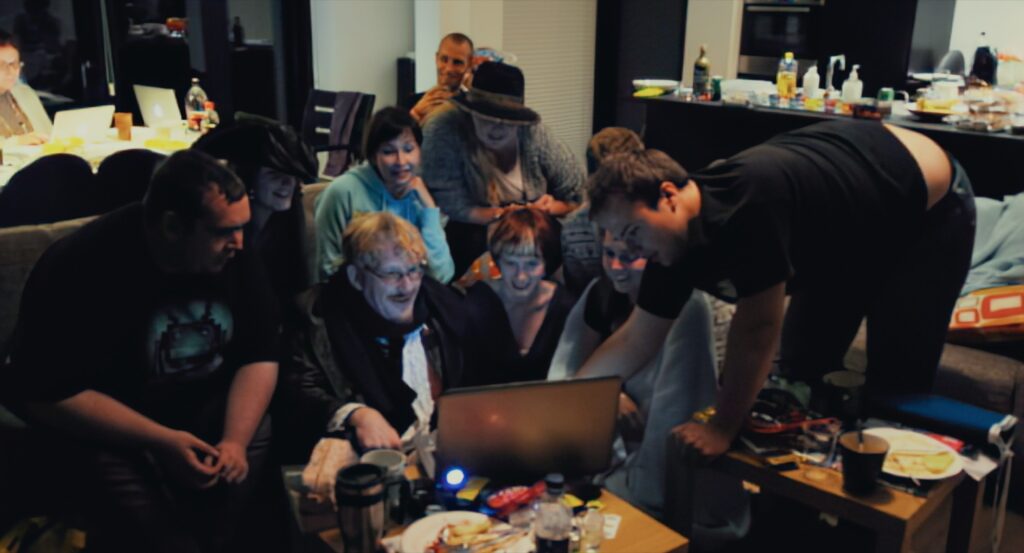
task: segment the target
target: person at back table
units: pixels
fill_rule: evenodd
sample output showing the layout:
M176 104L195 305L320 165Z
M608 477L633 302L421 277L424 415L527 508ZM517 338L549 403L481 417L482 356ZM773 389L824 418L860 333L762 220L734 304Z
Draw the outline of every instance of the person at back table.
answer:
M419 177L421 132L419 125L401 108L387 107L375 113L368 127L364 146L367 162L351 169L330 183L316 200L317 253L320 277L324 281L344 262L343 235L348 224L357 214L384 211L395 213L412 223L419 231L427 249L427 267L431 276L443 283L449 282L454 274L454 267L443 227L441 212L423 180Z
M479 281L469 288L466 299L472 339L468 345L470 359L465 380L466 385L494 384L545 379L567 316L573 305L573 299L556 281L546 279L560 267L559 226L553 218L536 209L522 208L507 212L496 226L489 242L490 253L501 273L500 279Z
M358 215L346 228L343 241L346 263L326 282L316 286L304 295L303 324L288 338L289 352L283 363L280 413L288 419L289 434L284 448L290 458L308 458L317 440L327 433L342 431L360 449L397 448L431 425L435 401L441 392L459 384L462 373L464 337L463 301L456 292L426 275L426 248L415 226L389 211Z
M426 92L413 94L406 100L405 107L409 109L409 113L420 125L425 124L427 118L451 98L461 92L463 85L473 68L474 44L469 37L461 33L451 33L442 38L435 56L435 61L437 72L437 84Z
M191 553L227 550L268 457L270 424L264 415L278 378L276 309L261 263L243 248L243 228L251 216L243 182L212 157L189 149L173 154L155 171L143 203L131 204L99 218L50 246L34 267L25 287L11 352L0 372L1 398L47 435L56 451L39 451L40 455L58 455L67 460L68 494L80 500L80 511L90 523L89 547L95 551Z
M0 137L5 145L16 144L31 145L40 144L47 141L52 128L52 124L35 91L28 85L20 81L22 63L18 46L14 37L6 31L0 29Z

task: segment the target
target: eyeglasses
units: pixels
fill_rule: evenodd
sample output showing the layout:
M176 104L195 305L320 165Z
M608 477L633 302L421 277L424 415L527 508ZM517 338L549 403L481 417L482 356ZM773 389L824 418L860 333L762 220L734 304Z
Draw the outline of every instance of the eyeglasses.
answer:
M422 264L417 264L405 271L390 270L385 272L379 272L369 267L363 266L364 270L372 274L385 283L391 285L398 285L405 276L413 283L421 281L425 272L425 266Z
M24 62L20 61L15 62L0 62L0 70L8 72L15 72L19 71L24 66Z

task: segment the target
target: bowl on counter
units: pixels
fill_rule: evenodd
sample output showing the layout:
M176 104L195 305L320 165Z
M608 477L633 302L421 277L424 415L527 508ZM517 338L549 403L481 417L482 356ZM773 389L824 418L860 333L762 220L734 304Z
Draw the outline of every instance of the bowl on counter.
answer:
M632 83L635 92L648 89L656 89L660 90L662 94L675 92L680 86L680 82L677 80L663 79L634 79Z

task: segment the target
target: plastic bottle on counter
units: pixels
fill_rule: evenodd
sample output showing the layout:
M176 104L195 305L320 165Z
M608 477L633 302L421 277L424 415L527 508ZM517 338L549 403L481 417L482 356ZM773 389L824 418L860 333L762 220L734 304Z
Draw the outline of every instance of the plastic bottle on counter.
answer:
M192 85L187 92L185 102L185 114L189 129L197 132L202 130L202 122L205 117L205 104L208 99L206 92L200 87L198 78L192 78Z
M777 77L777 88L779 99L792 99L796 97L798 64L792 52L786 52L780 61L778 66Z
M562 500L564 492L564 478L562 474L552 473L545 478L546 490L544 495L537 504L536 517L534 528L536 541L536 553L569 553L573 518L572 511Z
M694 64L693 81L693 91L694 95L697 99L704 100L710 99L710 81L711 75L710 71L711 67L710 61L707 57L707 44L701 44L699 56Z
M858 72L859 64L854 64L849 76L844 82L842 88L842 93L841 98L844 104L853 104L857 102L861 99L863 91L863 82L860 81Z
M815 65L808 68L803 78L803 95L805 99L813 98L817 98L820 87L820 78Z

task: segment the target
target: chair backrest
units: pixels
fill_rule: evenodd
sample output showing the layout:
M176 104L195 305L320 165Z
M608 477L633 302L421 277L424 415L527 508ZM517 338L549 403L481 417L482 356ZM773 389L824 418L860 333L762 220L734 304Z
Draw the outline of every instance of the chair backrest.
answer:
M7 227L49 223L97 214L101 209L101 202L91 168L84 159L70 154L53 154L37 159L14 174L0 193L0 227Z
M348 91L336 92L313 89L308 96L302 124L302 135L304 140L313 147L316 152L329 152L328 162L323 171L325 175L336 176L345 171L352 160L360 159L362 155L361 148L362 136L373 110L375 95Z
M98 191L102 199L104 211L109 211L130 203L142 200L148 187L150 179L155 169L167 156L145 149L129 149L110 155L100 164L95 177Z
M935 70L936 73L940 73L947 72L953 75L963 75L965 71L965 59L962 53L958 50L951 50L943 56Z

